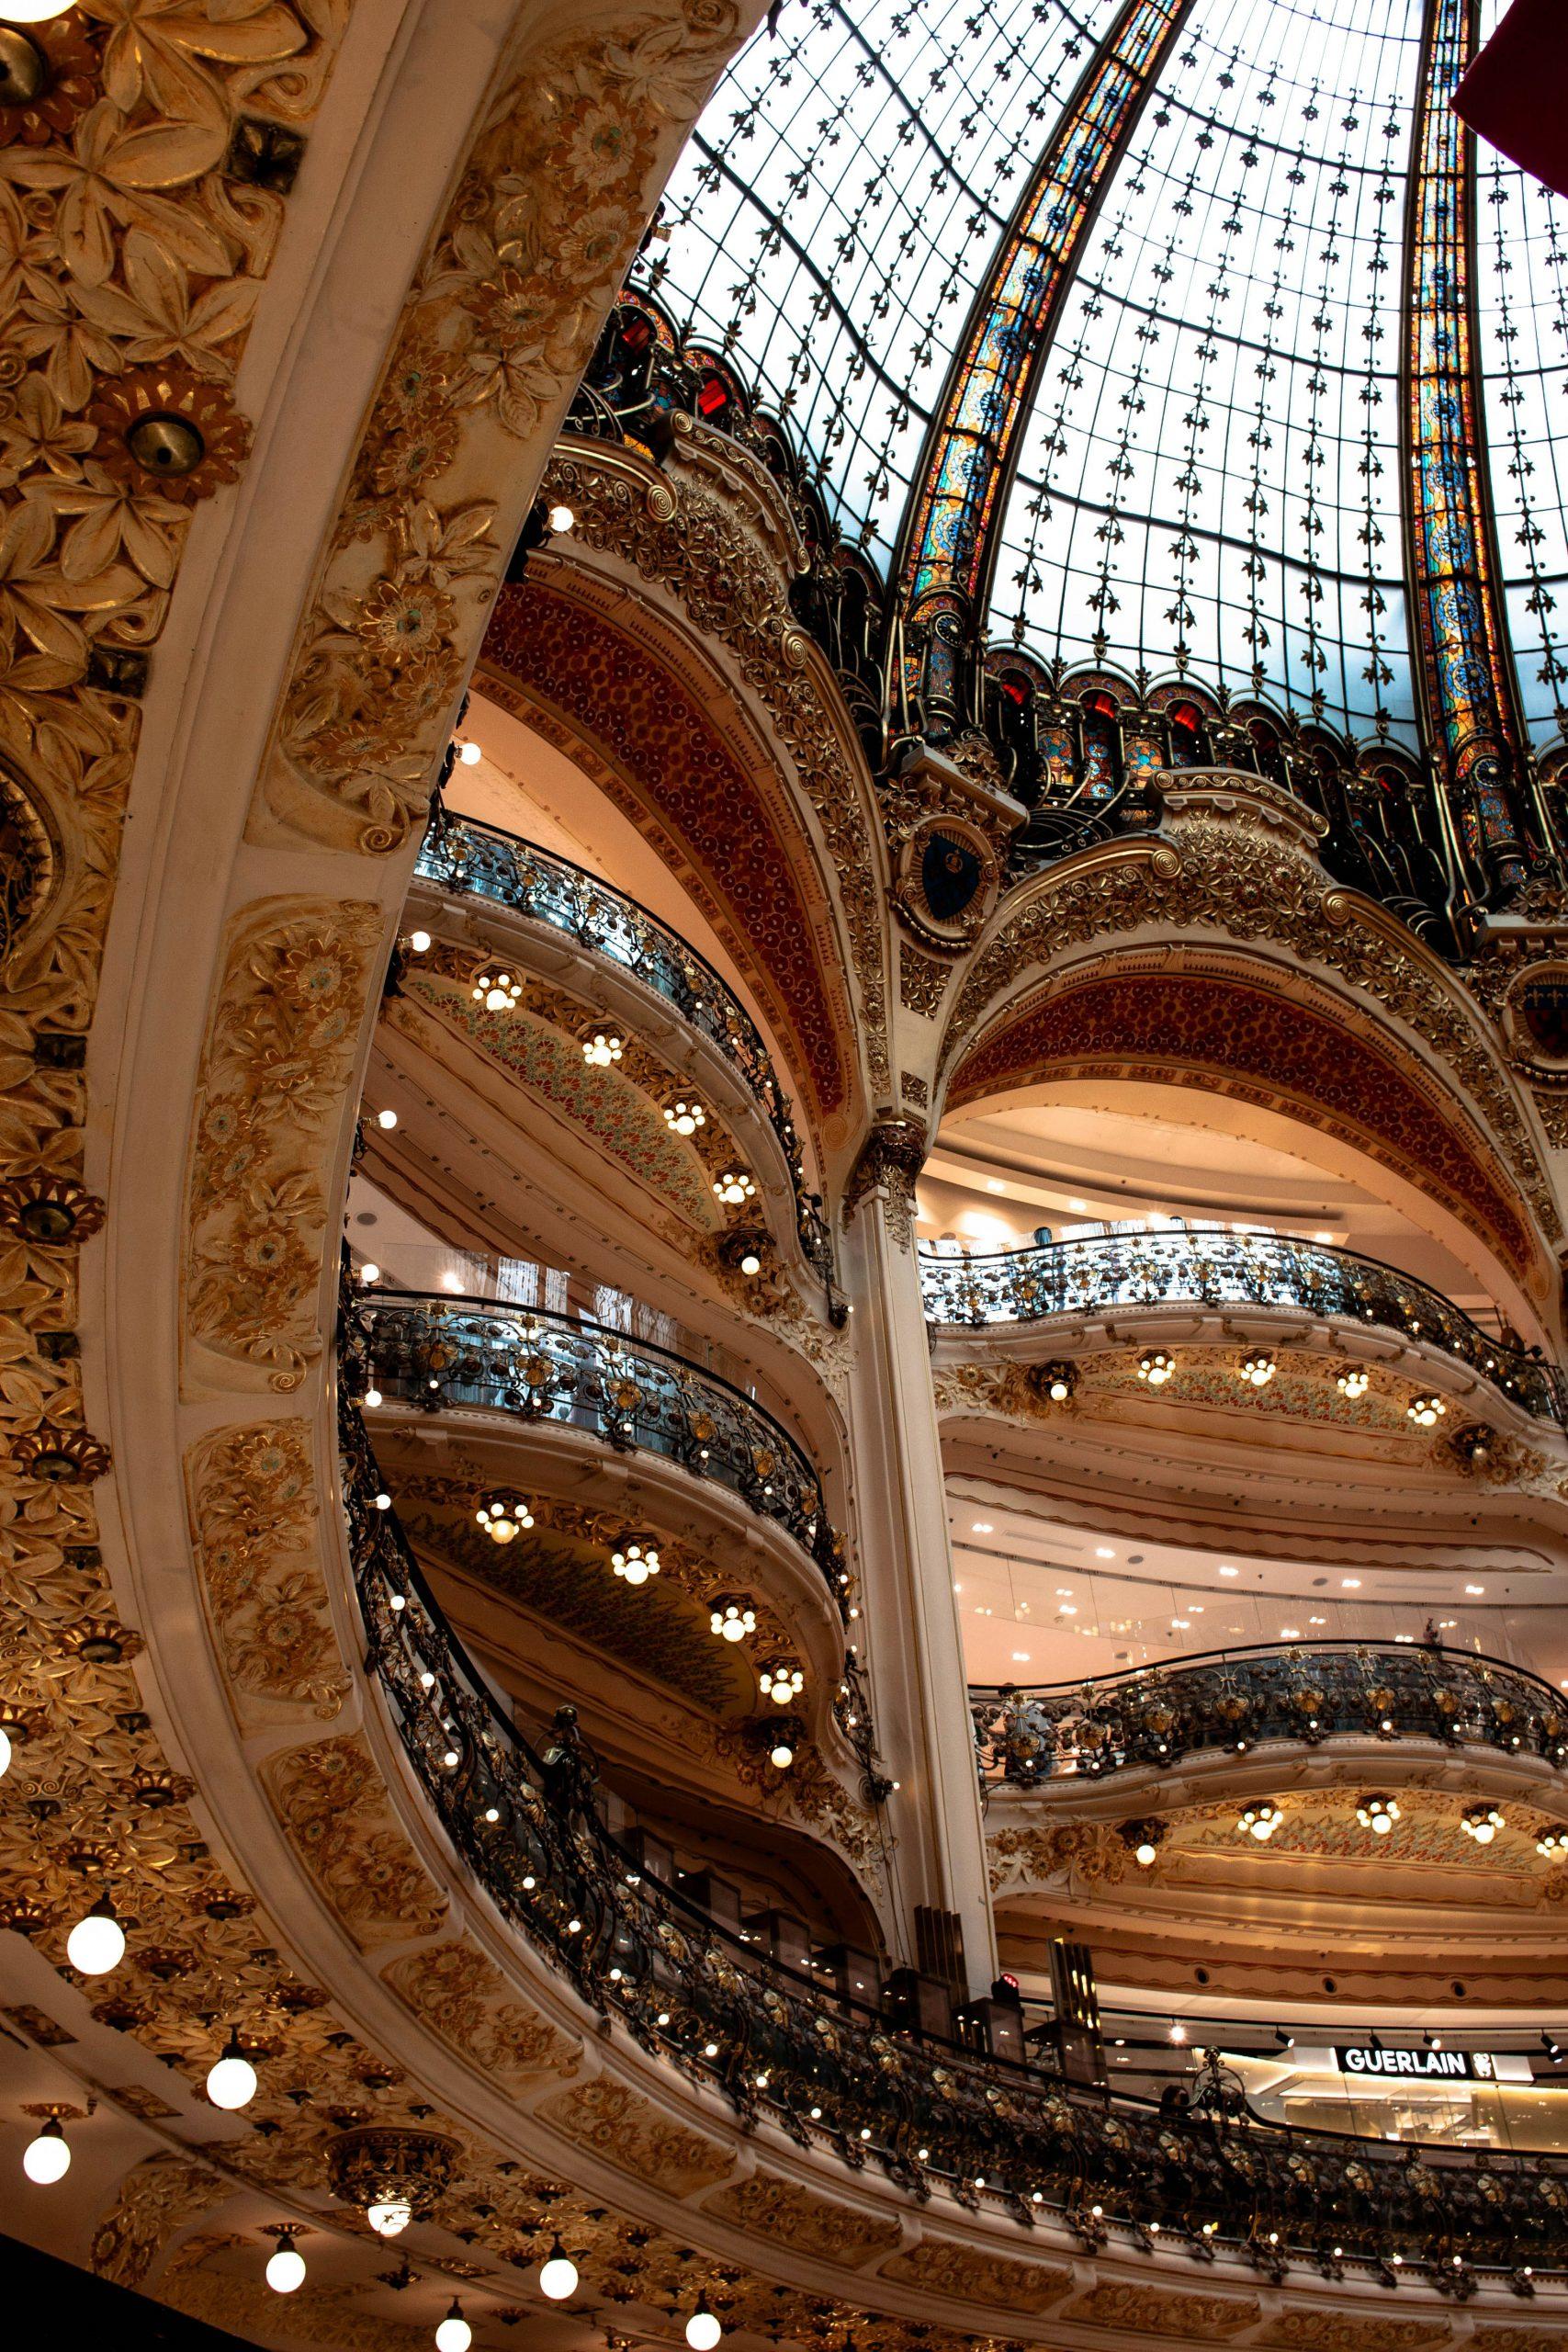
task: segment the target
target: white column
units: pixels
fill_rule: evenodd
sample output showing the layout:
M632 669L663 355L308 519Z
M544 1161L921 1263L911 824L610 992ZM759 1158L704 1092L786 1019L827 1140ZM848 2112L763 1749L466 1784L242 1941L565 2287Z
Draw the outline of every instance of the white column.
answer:
M913 1240L909 1178L896 1169L860 1198L842 1234L840 1273L853 1308L850 1413L854 1483L852 1524L868 1636L863 1645L884 1770L901 1786L888 1800L889 1825L897 1838L895 1883L912 1959L916 1905L953 1912L960 1918L971 1991L986 1991L996 1973L995 1941L930 1357Z

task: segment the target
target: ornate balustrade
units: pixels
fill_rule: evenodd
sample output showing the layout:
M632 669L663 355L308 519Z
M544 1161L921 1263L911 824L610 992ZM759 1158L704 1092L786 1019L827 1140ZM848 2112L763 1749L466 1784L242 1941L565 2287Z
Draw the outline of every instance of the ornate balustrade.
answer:
M1568 1705L1545 1681L1501 1661L1430 1645L1332 1642L1221 1651L1071 1685L970 1692L981 1782L1031 1787L1068 1775L1099 1777L1134 1766L1168 1768L1202 1750L1243 1751L1265 1741L1290 1740L1312 1746L1343 1736L1483 1746L1507 1757L1540 1757L1560 1769L1568 1758Z
M833 1265L830 1234L819 1197L807 1190L801 1145L771 1057L750 1014L716 970L673 931L633 899L574 865L496 827L442 812L427 835L415 869L420 876L454 894L478 894L566 935L594 954L610 959L661 997L719 1051L758 1103L779 1142L790 1174L800 1245L808 1261L830 1283Z
M637 1340L582 1317L484 1301L406 1294L361 1293L344 1317L351 1385L359 1397L373 1391L432 1412L468 1408L502 1411L528 1421L564 1423L590 1432L618 1452L653 1452L727 1488L789 1533L816 1561L841 1610L849 1580L815 1467L795 1439L761 1407L725 1380L650 1342Z
M1246 2115L1244 2093L1214 2067L1183 2116L921 2041L762 1957L633 1864L604 1830L593 1809L593 1765L566 1709L538 1751L503 1716L440 1614L391 1512L375 1508L380 1480L357 1411L345 1402L341 1425L350 1544L372 1671L412 1767L455 1849L518 1931L587 2002L649 2052L727 2097L747 2129L761 2119L860 2171L874 2164L897 2187L922 2199L940 2184L971 2207L1029 2224L1046 2212L1061 2215L1091 2247L1122 2226L1148 2243L1154 2224L1201 2259L1232 2247L1276 2279L1298 2263L1337 2276L1348 2267L1393 2283L1422 2267L1446 2292L1468 2294L1485 2270L1506 2277L1522 2295L1562 2263L1568 2238L1568 2167L1549 2159L1414 2149L1261 2123Z
M1278 1307L1386 1330L1440 1351L1480 1376L1517 1406L1537 1418L1568 1421L1568 1393L1559 1369L1491 1337L1438 1292L1382 1262L1336 1249L1264 1235L1179 1230L1065 1241L989 1256L947 1259L921 1253L921 1281L928 1321L940 1325L983 1327L1166 1306Z

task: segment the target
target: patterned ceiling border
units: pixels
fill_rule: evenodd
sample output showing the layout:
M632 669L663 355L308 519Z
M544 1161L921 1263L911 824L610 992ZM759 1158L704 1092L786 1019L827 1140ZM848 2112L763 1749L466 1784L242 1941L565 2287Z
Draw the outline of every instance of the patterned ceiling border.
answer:
M1526 1102L1459 981L1378 909L1325 875L1297 829L1281 822L1273 794L1255 778L1226 777L1199 787L1169 779L1160 835L1109 842L1074 858L1012 894L975 957L944 1034L943 1060L949 1068L970 1045L987 1016L1078 949L1156 933L1176 942L1215 932L1239 943L1289 951L1360 993L1392 1034L1407 1029L1449 1068L1478 1128L1509 1164L1543 1237L1556 1250L1565 1236Z
M856 736L823 663L789 608L786 576L725 498L686 476L679 458L658 474L622 452L571 445L559 451L546 474L546 493L572 505L575 535L585 546L630 564L642 578L671 592L700 634L728 645L736 656L741 678L768 711L777 740L787 748L819 826L844 914L860 996L860 1028L870 1091L876 1101L886 1099L892 1082L887 1046L886 878L882 824Z
M789 1039L793 1066L807 1081L818 1122L836 1136L847 1125L857 1088L852 1014L828 886L790 811L774 814L764 784L704 708L666 652L599 607L562 566L503 591L483 643L480 675L485 689L586 765L640 831L654 831L659 854L677 873L689 872L695 898L750 979L774 1029Z
M1280 986L1259 986L1258 975L1198 969L1167 958L1151 970L1132 957L1108 970L1068 971L1019 1002L965 1054L948 1081L948 1108L968 1107L1012 1090L1054 1080L1096 1076L1196 1088L1237 1097L1316 1128L1388 1167L1497 1250L1517 1276L1527 1276L1533 1256L1529 1227L1479 1136L1462 1135L1452 1105L1434 1105L1431 1078L1404 1050L1396 1062L1384 1039L1366 1036L1364 1017L1352 1027L1342 1006L1304 1003Z

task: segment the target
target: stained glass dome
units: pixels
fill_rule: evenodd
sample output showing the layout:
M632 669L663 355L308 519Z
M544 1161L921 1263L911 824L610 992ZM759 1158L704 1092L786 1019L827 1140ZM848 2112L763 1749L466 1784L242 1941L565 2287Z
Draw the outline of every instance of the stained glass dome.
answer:
M752 40L716 95L674 176L640 276L683 337L722 356L788 429L844 541L868 556L906 609L934 583L954 588L991 646L1256 698L1360 742L1516 769L1559 739L1563 628L1568 255L1561 201L1465 133L1448 100L1501 7L1491 0L813 0Z

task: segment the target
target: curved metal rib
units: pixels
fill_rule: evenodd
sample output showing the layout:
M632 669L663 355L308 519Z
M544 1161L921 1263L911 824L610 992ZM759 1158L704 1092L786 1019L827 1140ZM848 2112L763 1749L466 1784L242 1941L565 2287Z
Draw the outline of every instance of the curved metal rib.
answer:
M591 1432L616 1450L653 1452L728 1488L758 1513L785 1530L815 1559L840 1608L847 1580L816 1468L796 1441L761 1407L727 1381L668 1351L582 1317L548 1310L424 1295L362 1293L354 1306L355 1382L428 1411L471 1408L502 1411L534 1422L563 1422Z
M1556 2270L1568 2237L1568 2168L1549 2159L1411 2148L1257 2122L1217 2069L1180 2116L1107 2093L1079 2090L1032 2067L975 2060L942 2042L930 2047L887 2020L761 1957L627 1860L593 1811L594 1766L567 1711L536 1753L502 1713L440 1614L391 1513L375 1508L380 1480L356 1411L344 1404L341 1433L352 1554L372 1670L412 1768L457 1853L522 1935L605 2017L613 2013L642 2048L721 2091L746 2123L763 2114L799 2141L863 2168L869 2161L917 2197L945 2181L966 2201L1026 2222L1055 2210L1092 2245L1114 2224L1146 2233L1154 2223L1201 2256L1229 2241L1280 2278L1293 2261L1394 2282L1393 2257L1452 2286L1456 2269Z
M980 1327L1164 1305L1276 1306L1382 1329L1440 1350L1484 1379L1513 1403L1537 1418L1568 1421L1568 1396L1559 1369L1491 1337L1440 1293L1382 1262L1337 1249L1267 1236L1181 1230L1064 1241L992 1256L949 1260L921 1255L921 1280L927 1319L940 1325Z
M595 955L606 956L667 1001L723 1055L758 1102L778 1140L790 1173L800 1245L809 1263L830 1283L833 1267L830 1233L818 1196L807 1191L801 1144L770 1055L750 1014L717 972L649 910L579 866L499 828L444 812L426 836L415 874L455 894L476 893L561 933Z
M1026 1787L1069 1775L1099 1777L1130 1767L1168 1767L1205 1749L1239 1751L1264 1741L1290 1740L1314 1746L1340 1735L1484 1746L1504 1756L1537 1756L1560 1768L1568 1760L1568 1707L1547 1682L1506 1662L1427 1645L1329 1643L1225 1650L1076 1683L1031 1688L971 1689L970 1699L981 1781Z

